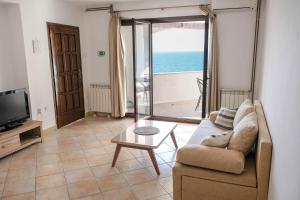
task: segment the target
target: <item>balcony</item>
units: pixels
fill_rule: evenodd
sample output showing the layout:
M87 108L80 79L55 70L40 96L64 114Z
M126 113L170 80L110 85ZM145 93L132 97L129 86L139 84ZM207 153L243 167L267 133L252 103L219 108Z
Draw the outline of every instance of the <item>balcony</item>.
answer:
M201 119L201 101L199 107L195 110L200 93L197 83L196 78L202 78L202 72L183 72L153 73L153 115L156 116L172 117L177 118ZM141 91L137 93L138 102L143 102L139 104L139 110L145 110L149 108L147 104L149 96L148 92ZM133 102L134 96L132 91L128 91L127 96L128 102ZM128 107L128 112L134 112L132 103L127 103ZM141 83L141 85L147 85L147 83Z

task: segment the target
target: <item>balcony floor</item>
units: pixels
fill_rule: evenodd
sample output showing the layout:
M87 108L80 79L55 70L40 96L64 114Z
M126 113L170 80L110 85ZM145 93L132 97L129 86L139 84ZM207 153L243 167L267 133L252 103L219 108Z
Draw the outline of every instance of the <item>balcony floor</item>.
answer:
M171 102L155 104L153 106L153 112L155 116L162 116L180 118L186 118L197 119L201 119L201 103L199 107L196 112L195 109L197 101L197 100L192 100L188 101L172 102Z

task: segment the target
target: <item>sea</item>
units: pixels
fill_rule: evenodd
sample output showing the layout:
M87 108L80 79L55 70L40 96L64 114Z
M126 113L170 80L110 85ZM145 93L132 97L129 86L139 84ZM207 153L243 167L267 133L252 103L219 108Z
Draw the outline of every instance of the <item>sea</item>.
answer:
M180 72L201 71L203 70L203 64L204 52L198 51L200 52L194 52L196 51L191 52L186 51L182 52L153 52L153 73L165 73Z

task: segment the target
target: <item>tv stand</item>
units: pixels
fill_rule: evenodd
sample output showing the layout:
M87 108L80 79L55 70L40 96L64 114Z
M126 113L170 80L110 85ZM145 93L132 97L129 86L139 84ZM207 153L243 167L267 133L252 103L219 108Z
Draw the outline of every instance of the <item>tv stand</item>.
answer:
M9 124L5 126L3 126L3 129L1 126L0 133L3 132L8 131L23 125L23 123L19 122L15 122L10 124Z
M4 157L10 154L20 150L29 146L33 144L42 142L42 135L41 130L42 122L40 121L28 120L23 123L17 123L16 126L14 124L14 128L10 130L5 130L4 132L0 132L0 158Z

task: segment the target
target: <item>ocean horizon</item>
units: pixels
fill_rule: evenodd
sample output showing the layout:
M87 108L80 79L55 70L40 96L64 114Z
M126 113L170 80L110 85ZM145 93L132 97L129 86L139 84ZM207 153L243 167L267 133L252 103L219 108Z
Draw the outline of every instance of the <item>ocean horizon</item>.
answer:
M203 62L204 52L202 51L197 52L195 51L183 51L181 52L154 52L153 55L153 73L158 73L179 72L199 71L203 71Z

